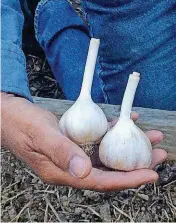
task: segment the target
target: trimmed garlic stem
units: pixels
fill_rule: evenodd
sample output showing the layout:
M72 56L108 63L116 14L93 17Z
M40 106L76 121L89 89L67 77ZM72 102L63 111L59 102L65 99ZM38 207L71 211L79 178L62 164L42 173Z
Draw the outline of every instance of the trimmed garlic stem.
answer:
M120 119L124 118L129 119L130 119L132 107L134 99L134 98L136 91L140 78L140 74L136 72L133 72L133 74L130 74L130 75L125 92L123 99L121 108Z
M82 86L81 91L79 98L82 99L91 98L91 90L93 79L96 63L97 58L98 54L98 52L100 44L100 40L98 39L92 38L90 42L90 44L87 59L84 74Z

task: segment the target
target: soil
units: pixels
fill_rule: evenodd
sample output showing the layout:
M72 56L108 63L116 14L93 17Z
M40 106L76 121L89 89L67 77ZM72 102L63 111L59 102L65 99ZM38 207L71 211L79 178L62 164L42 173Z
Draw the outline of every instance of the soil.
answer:
M157 172L159 173L160 177L157 183L144 185L137 189L132 189L116 192L102 193L86 190L79 190L69 187L46 185L23 163L17 160L12 154L3 148L1 152L2 168L1 204L1 221L4 222L127 222L131 221L136 222L175 222L176 218L176 164L172 162L166 162L156 168Z
M1 149L1 164L2 168L1 181L1 221L4 222L127 222L131 221L136 222L176 222L176 163L169 161L157 166L156 169L160 177L157 183L144 185L137 189L131 189L117 192L101 193L85 190L79 190L69 187L55 186L44 184L25 164L18 160L9 152L5 149ZM27 70L29 78L31 94L36 96L63 99L64 96L54 78L47 62L45 58L41 58L33 55L27 55Z

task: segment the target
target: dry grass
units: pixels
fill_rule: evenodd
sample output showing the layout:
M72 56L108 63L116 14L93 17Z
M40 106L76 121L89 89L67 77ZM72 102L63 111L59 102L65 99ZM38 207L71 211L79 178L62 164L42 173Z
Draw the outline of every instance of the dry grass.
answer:
M176 188L175 184L176 178L176 164L169 162L159 166L157 168L160 178L157 184L142 185L139 189L131 189L118 192L106 193L102 193L85 190L79 190L68 187L46 185L33 173L25 165L19 161L8 152L2 148L1 154L2 160L2 179L1 192L2 220L4 222L64 222L68 221L77 222L142 222L174 222L176 219Z

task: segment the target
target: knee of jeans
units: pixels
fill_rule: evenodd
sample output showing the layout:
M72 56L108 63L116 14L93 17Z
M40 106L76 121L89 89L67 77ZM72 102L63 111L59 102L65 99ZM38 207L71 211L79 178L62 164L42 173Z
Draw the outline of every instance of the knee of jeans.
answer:
M60 33L64 30L72 28L77 28L88 34L88 29L82 19L75 10L72 6L70 2L67 0L61 0L57 1L53 0L41 0L36 8L34 22L35 32L36 38L41 45L43 42L49 42L56 34Z

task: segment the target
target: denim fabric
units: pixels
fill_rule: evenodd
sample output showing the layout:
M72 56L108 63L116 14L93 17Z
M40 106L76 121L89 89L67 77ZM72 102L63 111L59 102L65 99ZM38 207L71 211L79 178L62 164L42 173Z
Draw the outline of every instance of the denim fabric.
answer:
M141 73L141 79L134 102L134 106L171 110L176 110L176 55L175 51L176 47L175 30L176 22L175 17L176 17L174 0L163 0L159 1L155 0L148 1L134 0L83 0L82 8L89 25L89 32L84 24L71 7L66 0L54 1L56 0L44 0L40 2L36 15L36 35L45 52L53 72L62 88L67 98L75 100L79 94L89 41L90 36L102 39L101 43L95 78L92 91L93 99L97 102L104 102L114 104L121 104L129 74L136 71Z
M103 102L115 104L121 104L122 98L129 74L134 71L141 72L141 81L138 88L134 104L136 106L155 108L169 110L176 110L176 55L175 51L176 47L176 17L174 0L163 0L159 1L155 0L148 1L134 0L84 0L82 7L85 16L89 24L89 30L80 17L76 14L71 5L67 0L41 0L36 11L35 20L36 36L45 53L54 74L65 94L67 99L76 100L80 91L90 37L101 38L101 43L97 65L93 84L92 95L95 102ZM18 0L2 0L2 90L7 91L21 95L31 100L25 68L25 59L21 47L21 33L23 25L23 17Z
M35 10L39 1L40 0L20 0L21 4L21 6L24 16L23 36L23 43L22 48L25 54L27 55L29 54L39 56L43 58L45 56L44 53L35 37L34 24L34 18Z
M84 13L90 26L91 35L101 39L101 47L99 52L101 71L99 74L104 84L104 92L107 97L108 103L117 104L121 104L123 95L129 74L136 71L141 73L141 79L134 102L134 106L171 110L176 110L176 4L175 0L152 0L148 1L134 0L83 0L83 7Z
M26 66L25 57L21 48L22 44L22 30L24 21L23 14L21 10L20 2L15 0L2 0L1 11L2 15L1 26L1 91L17 94L24 97L32 101L32 98L29 89L27 75L26 70Z
M79 95L82 83L83 76L87 55L90 39L89 32L86 26L67 0L41 0L36 10L35 23L36 36L40 44L45 52L47 59L51 67L52 71L60 85L67 99L76 100ZM100 79L97 72L94 76L93 85L92 96L95 102L104 102ZM97 65L97 70L100 68Z

